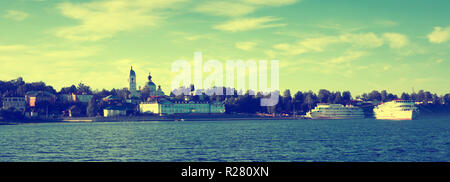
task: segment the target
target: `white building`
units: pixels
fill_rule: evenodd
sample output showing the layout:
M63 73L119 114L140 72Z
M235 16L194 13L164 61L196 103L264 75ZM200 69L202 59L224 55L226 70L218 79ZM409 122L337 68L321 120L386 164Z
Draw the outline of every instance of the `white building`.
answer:
M178 114L199 113L204 114L221 113L225 113L225 107L223 103L217 102L218 103L198 102L189 101L181 102L171 102L164 98L165 94L162 90L160 85L157 86L152 80L151 73L148 77L148 81L141 92L136 90L136 74L131 68L130 75L130 87L131 99L129 99L128 103L134 103L134 101L138 101L139 104L140 99L133 100L133 98L140 98L144 95L144 91L148 93L148 98L144 98L144 100L148 100L150 102L141 102L139 105L139 113L164 114ZM118 111L107 110L113 114L120 112ZM105 110L105 118L107 112Z
M225 112L225 107L223 103L219 103L197 102L189 101L191 102L172 102L165 100L158 100L160 101L148 102L142 102L139 106L140 113L155 114L168 114L166 115L175 114L190 114L194 113L203 114L220 114Z
M110 106L112 107L108 107L104 109L104 117L113 117L122 116L126 116L126 108L124 107L114 106Z
M13 108L17 110L24 111L26 106L26 101L25 97L5 97L3 101L3 109L8 110L6 109Z

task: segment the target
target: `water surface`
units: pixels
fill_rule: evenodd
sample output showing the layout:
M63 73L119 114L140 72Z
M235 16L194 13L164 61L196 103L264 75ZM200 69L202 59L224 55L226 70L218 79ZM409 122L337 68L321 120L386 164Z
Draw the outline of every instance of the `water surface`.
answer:
M198 161L223 161L236 162L256 161L260 162L283 161L399 161L450 161L450 118L423 118L411 121L391 121L367 119L355 120L298 120L210 121L174 122L124 122L102 123L49 123L0 126L0 161L144 161L167 161L171 162Z

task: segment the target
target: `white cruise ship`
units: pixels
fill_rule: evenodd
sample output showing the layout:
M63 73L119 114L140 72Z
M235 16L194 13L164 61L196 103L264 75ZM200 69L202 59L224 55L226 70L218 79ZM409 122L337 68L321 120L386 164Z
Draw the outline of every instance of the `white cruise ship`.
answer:
M411 120L416 118L419 112L417 107L414 105L415 103L411 101L403 100L393 100L393 101L382 103L374 108L374 115L376 119L389 120Z
M363 110L361 108L349 105L348 106L344 106L340 104L323 104L319 103L316 108L312 109L311 111L307 113L307 117L309 117L313 119L360 119L365 117Z

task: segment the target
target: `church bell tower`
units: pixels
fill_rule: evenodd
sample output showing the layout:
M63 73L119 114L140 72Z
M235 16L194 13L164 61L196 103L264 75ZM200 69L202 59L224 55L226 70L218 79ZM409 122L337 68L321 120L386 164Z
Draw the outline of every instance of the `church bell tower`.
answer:
M131 94L132 99L134 97L138 97L138 93L136 89L136 75L132 67L131 65L131 67L129 81L129 90Z

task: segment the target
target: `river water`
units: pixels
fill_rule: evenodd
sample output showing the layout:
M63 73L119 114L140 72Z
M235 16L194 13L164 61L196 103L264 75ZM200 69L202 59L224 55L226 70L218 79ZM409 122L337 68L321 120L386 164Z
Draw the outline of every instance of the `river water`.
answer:
M392 121L368 119L354 120L252 120L230 121L196 121L174 122L132 122L88 123L49 123L14 125L0 125L0 161L58 161L123 161L156 162L191 162L204 161L245 162L249 161L262 162L347 161L450 161L450 118L446 117L434 118L430 117L411 121Z

